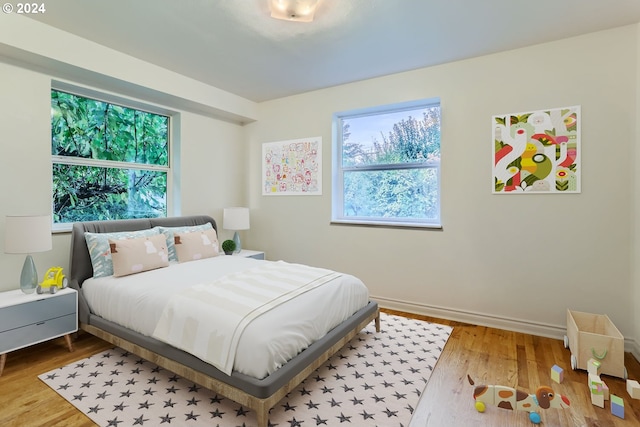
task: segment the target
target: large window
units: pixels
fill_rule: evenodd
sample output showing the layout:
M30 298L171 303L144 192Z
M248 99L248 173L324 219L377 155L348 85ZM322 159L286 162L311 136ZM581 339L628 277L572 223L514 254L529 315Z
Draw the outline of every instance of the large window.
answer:
M332 215L332 222L423 227L440 227L440 101L432 99L423 101L334 114L334 129Z
M53 224L70 223L78 221L158 217L167 216L167 186L169 170L169 117L52 89L51 98L52 159L53 165Z

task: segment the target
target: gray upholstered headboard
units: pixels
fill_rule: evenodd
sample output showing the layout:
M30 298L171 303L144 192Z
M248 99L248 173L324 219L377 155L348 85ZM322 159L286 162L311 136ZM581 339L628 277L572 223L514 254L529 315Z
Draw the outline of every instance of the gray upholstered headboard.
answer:
M73 224L71 237L70 254L69 282L71 286L77 289L81 287L84 280L93 276L93 270L89 253L84 234L85 232L100 233L141 230L161 226L171 227L200 225L208 222L217 230L216 221L209 216L203 215L198 216L188 216L164 218L138 219L83 222Z

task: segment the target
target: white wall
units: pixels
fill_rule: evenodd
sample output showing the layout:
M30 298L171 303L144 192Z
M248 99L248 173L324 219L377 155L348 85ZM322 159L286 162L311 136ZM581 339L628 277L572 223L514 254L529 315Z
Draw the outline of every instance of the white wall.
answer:
M607 313L626 337L638 336L633 321L631 257L634 198L633 167L630 161L636 139L637 27L631 26L541 45L326 89L260 104L259 121L246 126L250 145L252 229L246 239L247 245L266 250L269 258L309 263L348 272L361 277L382 305L554 336L564 335L567 308L596 313ZM442 231L416 230L331 225L331 117L333 112L430 97L442 98ZM491 195L492 115L567 106L582 105L582 194L562 195ZM260 188L261 143L313 136L323 137L323 196L263 197Z
M223 239L232 238L233 232L222 229L222 211L224 207L245 205L247 197L246 172L246 145L244 141L244 129L240 126L212 119L201 115L189 114L182 114L181 120L182 124L181 160L182 214L210 214L218 221L220 243Z

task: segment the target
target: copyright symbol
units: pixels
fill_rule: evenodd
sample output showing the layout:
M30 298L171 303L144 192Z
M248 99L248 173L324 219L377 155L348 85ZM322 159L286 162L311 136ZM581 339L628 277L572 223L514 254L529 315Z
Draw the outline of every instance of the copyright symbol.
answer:
M8 14L12 13L13 9L13 5L9 3L4 3L2 6L2 11L7 14Z

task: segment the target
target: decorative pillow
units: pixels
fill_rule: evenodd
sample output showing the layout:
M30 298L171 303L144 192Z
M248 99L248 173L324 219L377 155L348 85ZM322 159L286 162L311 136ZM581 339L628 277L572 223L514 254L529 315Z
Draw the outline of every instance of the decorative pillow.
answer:
M207 230L197 231L185 233L175 233L174 238L175 248L179 263L213 257L219 255L219 248L216 231L212 228Z
M167 247L170 261L178 261L174 244L174 233L184 233L209 229L214 229L210 223L207 223L202 225L194 226L169 227L159 226L154 227L158 232L166 235L167 239Z
M129 239L110 239L109 242L113 265L114 276L119 277L168 266L169 265L168 256L166 245L166 236L162 234L152 236Z
M109 240L143 237L147 236L158 235L159 231L156 229L146 229L144 230L108 233L95 233L85 232L84 235L89 251L93 269L93 277L101 277L113 275L113 268L109 244Z

